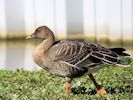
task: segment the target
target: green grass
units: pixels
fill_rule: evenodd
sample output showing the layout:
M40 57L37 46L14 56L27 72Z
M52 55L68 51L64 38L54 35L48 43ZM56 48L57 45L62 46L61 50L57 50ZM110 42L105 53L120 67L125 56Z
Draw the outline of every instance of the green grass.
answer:
M130 67L126 68L116 66L112 65L98 71L95 75L97 82L101 85L106 89L108 93L106 95L100 96L99 97L95 96L96 92L96 90L94 86L86 74L85 76L78 78L76 78L72 81L71 86L71 91L68 95L64 96L65 88L65 79L54 75L52 75L43 70L39 71L33 71L31 72L20 69L16 70L15 72L3 70L0 70L0 99L5 100L9 99L14 100L63 100L90 100L106 100L129 100L133 99L133 62L130 61Z

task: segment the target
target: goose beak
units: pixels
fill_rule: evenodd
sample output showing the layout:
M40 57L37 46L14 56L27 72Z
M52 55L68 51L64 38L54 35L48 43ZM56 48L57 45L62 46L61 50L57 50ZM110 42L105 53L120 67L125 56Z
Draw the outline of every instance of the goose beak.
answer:
M25 38L27 39L31 39L32 37L32 35L30 35Z

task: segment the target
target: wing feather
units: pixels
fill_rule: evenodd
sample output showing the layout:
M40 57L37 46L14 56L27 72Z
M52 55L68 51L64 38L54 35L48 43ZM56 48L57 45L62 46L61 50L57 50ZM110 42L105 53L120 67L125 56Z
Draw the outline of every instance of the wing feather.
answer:
M95 66L103 63L108 64L113 64L118 62L118 55L114 52L109 49L105 48L98 44L91 44L86 42L72 41L63 41L58 43L54 45L53 45L50 51L52 52L49 52L53 54L51 54L52 56L52 61L58 61L66 64L78 69L78 68L89 67Z

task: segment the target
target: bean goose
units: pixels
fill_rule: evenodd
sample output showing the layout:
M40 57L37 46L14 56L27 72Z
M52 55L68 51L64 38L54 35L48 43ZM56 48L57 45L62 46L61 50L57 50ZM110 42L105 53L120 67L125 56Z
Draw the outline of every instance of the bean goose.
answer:
M115 48L109 49L102 46L98 44L94 44L83 41L71 40L64 40L56 42L55 43L55 38L53 32L46 26L41 26L37 28L33 34L26 38L38 38L43 40L43 42L34 50L33 55L33 60L41 67L47 71L53 74L65 77L66 81L66 92L64 93L68 93L70 89L70 84L73 78L83 76L86 72L94 84L99 94L106 94L106 92L95 80L92 74L93 73L102 67L98 65L105 64L117 64L126 65L127 63L119 59L120 54L121 55L126 56L129 54L124 53L125 49L121 48Z

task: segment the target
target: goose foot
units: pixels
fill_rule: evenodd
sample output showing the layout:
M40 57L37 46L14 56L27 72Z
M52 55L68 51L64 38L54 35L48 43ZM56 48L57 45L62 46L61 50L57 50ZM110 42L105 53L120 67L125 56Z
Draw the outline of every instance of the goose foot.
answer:
M103 95L107 93L105 89L101 88L102 89L99 89L97 94L95 95Z
M98 84L94 78L94 77L91 73L89 76L92 81L93 82L95 86L98 91L99 92L95 95L99 96L97 95L103 95L107 93L105 89L104 89Z

